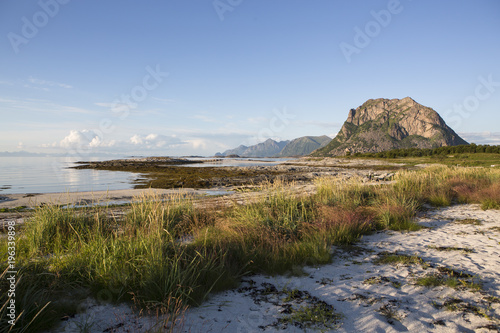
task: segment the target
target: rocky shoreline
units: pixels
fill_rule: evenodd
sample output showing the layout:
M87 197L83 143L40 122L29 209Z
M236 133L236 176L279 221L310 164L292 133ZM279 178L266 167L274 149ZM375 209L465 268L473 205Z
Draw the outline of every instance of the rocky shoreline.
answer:
M275 165L243 166L222 166L218 167L200 166L184 166L188 164L197 164L212 163L220 160L198 160L176 159L161 157L149 157L138 159L129 159L93 162L79 162L75 169L88 169L135 172L141 174L141 179L135 184L135 188L193 188L197 189L204 188L238 186L259 184L268 181L272 182L278 178L286 182L311 182L314 178L322 176L333 176L347 178L355 176L369 181L373 180L378 181L389 180L395 170L407 167L403 164L389 163L373 160L328 158L320 160L316 159L304 158L288 161Z

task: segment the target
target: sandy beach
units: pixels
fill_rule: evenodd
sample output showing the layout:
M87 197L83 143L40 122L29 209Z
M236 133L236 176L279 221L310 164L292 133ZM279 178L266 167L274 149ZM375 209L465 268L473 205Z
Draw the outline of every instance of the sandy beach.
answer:
M200 307L188 309L174 331L183 332L313 332L317 331L354 332L498 332L500 320L500 210L481 210L478 205L456 205L446 208L429 210L421 214L417 221L427 228L414 232L383 231L365 237L352 247L344 248L334 247L334 260L330 265L297 267L297 274L282 276L247 276L237 289L213 295ZM160 317L136 314L128 305L99 304L89 298L82 306L83 312L63 323L53 332L78 332L84 326L91 332L143 332L152 327L160 328L163 324ZM293 309L313 309L319 305L331 314L323 325L292 317ZM428 277L454 278L457 284L452 287L446 285L430 286L420 285ZM410 258L409 262L384 262L385 259L395 257Z
M224 193L224 190L216 188L204 190L199 190L187 188L185 189L131 189L103 191L81 192L51 193L29 194L9 194L0 196L0 208L14 208L23 206L28 207L35 207L46 204L59 205L72 205L81 206L95 204L95 203L115 205L129 203L133 201L134 197L138 197L144 194L153 194L163 196L174 194L193 195L211 195Z

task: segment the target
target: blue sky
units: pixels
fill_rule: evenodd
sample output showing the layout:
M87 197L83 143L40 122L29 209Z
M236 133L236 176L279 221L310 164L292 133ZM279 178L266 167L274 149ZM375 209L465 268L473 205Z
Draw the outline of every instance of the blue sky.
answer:
M152 155L208 155L244 144L249 145L271 138L284 140L306 135L336 135L349 111L371 98L403 98L408 96L440 113L446 122L467 140L478 143L500 144L500 1L420 1L412 0L367 1L295 0L135 1L55 0L25 1L3 0L0 4L0 151L25 151L47 153L110 153Z

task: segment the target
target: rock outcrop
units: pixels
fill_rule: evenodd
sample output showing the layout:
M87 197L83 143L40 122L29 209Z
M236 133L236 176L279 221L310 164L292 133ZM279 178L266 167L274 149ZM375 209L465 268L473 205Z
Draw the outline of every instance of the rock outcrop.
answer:
M338 156L358 152L362 153L383 151L400 148L434 148L442 146L450 146L468 143L455 133L444 121L437 112L414 101L409 97L401 99L370 99L357 108L349 111L347 119L336 137L324 147L312 152L313 156Z

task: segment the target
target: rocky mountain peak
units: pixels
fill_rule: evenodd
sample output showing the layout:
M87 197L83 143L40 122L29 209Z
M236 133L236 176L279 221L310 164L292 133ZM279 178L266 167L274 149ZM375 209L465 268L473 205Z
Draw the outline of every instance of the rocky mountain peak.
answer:
M451 145L468 144L452 130L448 127L436 111L420 104L409 97L401 99L370 99L355 109L351 109L345 122L336 138L325 147L314 154L342 155L348 152L375 152L398 148L408 148L412 147L429 148Z

